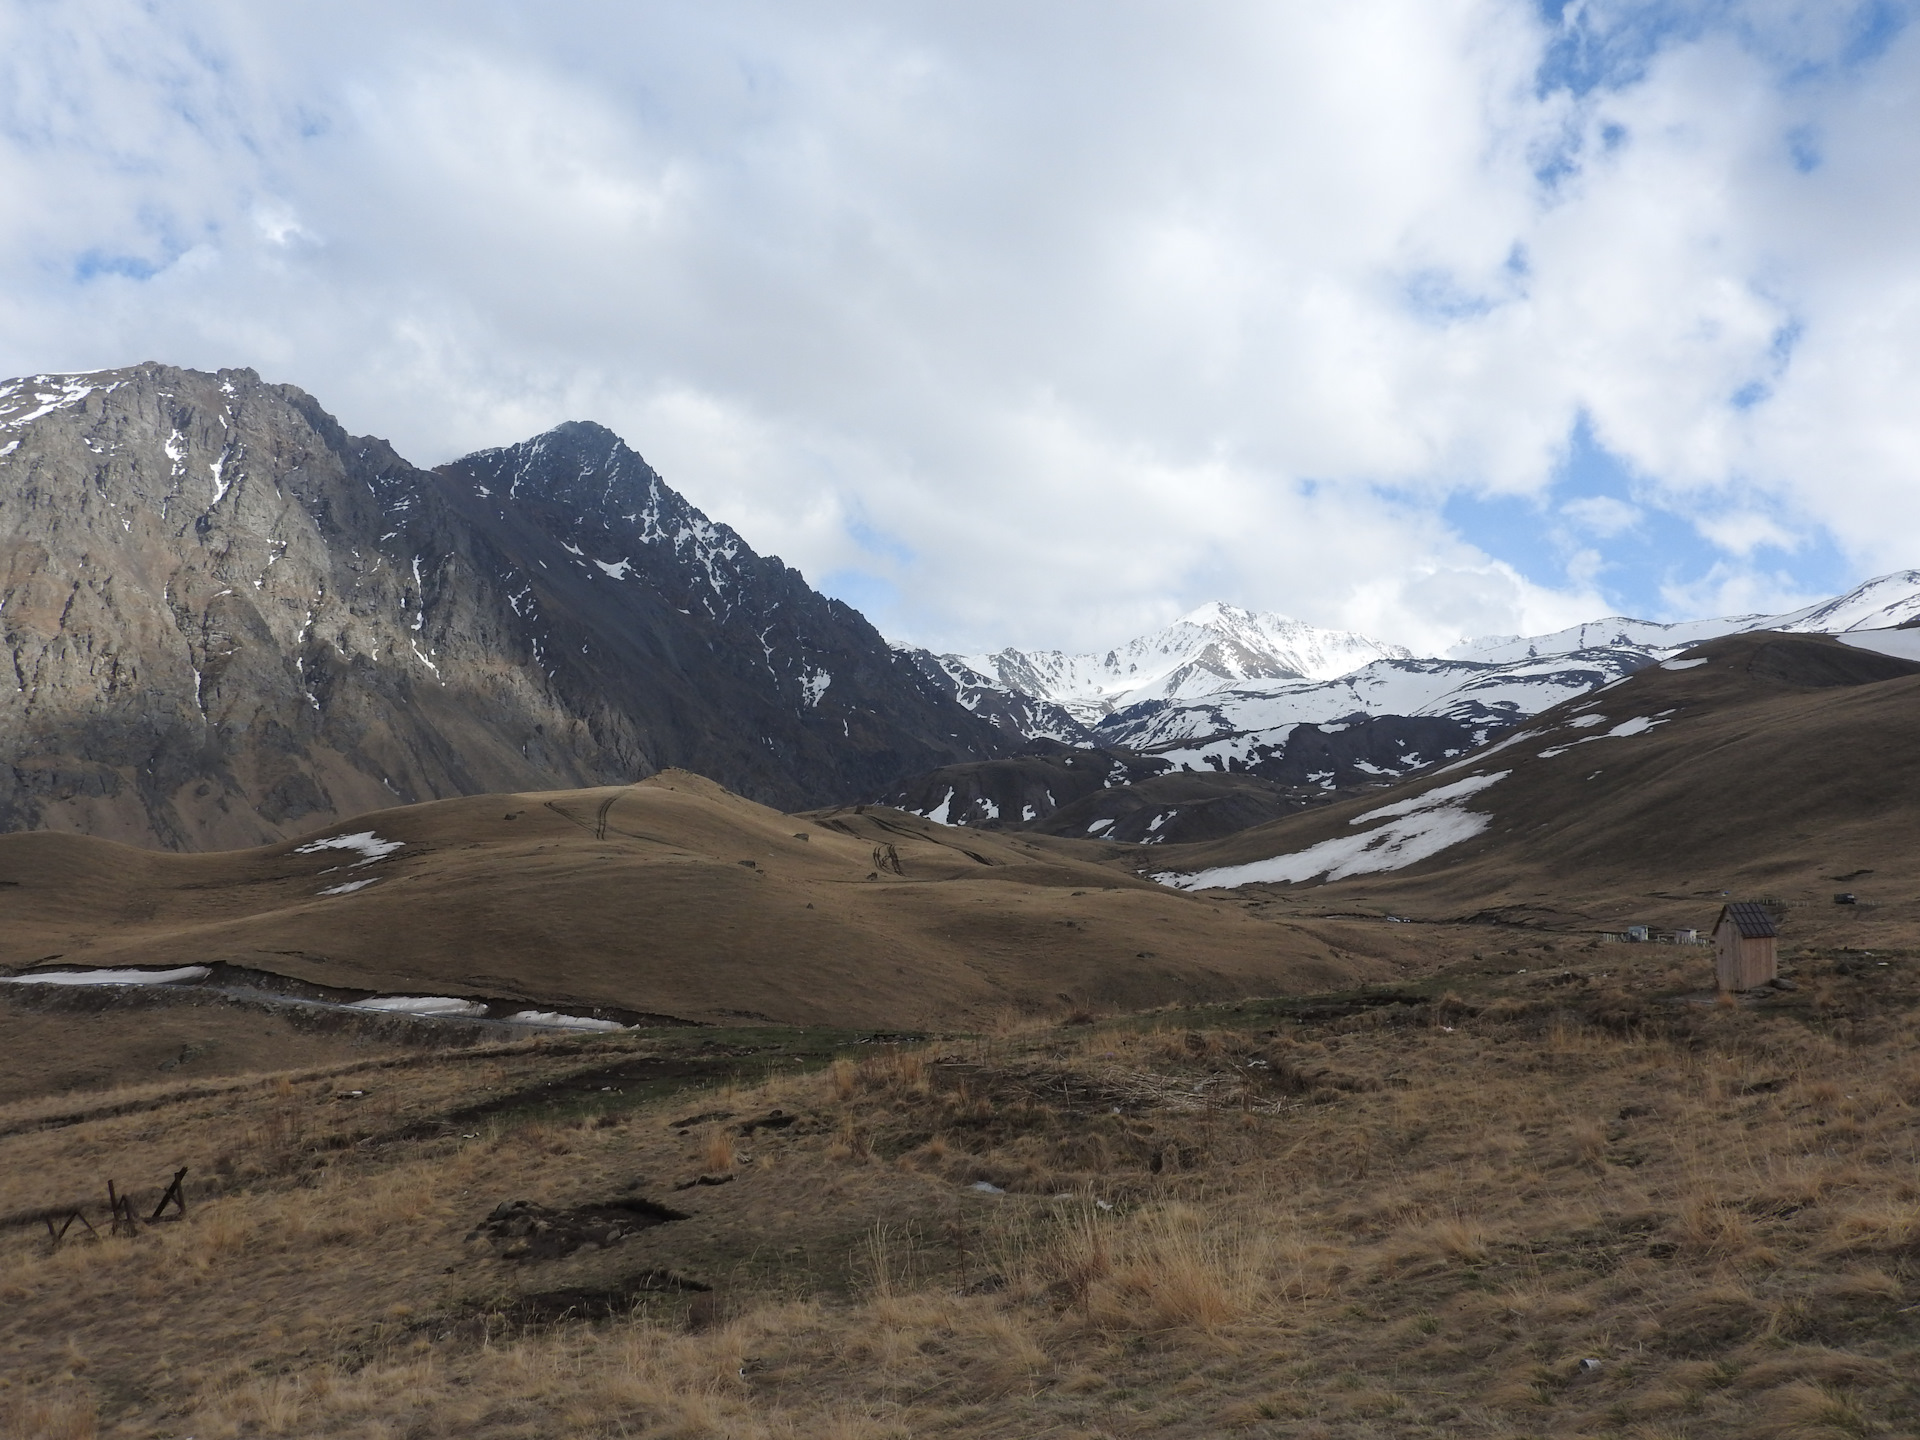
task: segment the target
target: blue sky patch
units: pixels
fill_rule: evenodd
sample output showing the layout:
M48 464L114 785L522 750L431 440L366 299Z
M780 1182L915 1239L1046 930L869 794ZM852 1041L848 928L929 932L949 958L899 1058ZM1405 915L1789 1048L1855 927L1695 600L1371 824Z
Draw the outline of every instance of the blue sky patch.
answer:
M891 634L890 625L896 623L901 612L901 597L898 587L890 581L858 569L843 568L829 573L815 583L822 593L844 602L859 611L884 634Z
M117 276L144 281L157 274L162 267L138 256L112 253L96 249L83 252L74 261L72 275L76 283L85 284L106 276Z
M1570 4L1568 0L1539 0L1540 12L1554 29L1536 74L1536 90L1542 97L1562 89L1581 99L1598 89L1617 89L1641 79L1653 57L1669 42L1698 35L1704 18L1700 8L1654 0L1650 3L1622 6L1613 12L1621 17L1613 25L1595 25L1590 6Z
M1490 312L1496 303L1490 297L1475 293L1463 285L1448 270L1428 269L1416 272L1405 281L1403 291L1409 309L1418 319L1443 326L1459 320L1477 318Z
M1801 173L1809 173L1818 168L1823 160L1818 134L1812 125L1800 125L1789 131L1786 140L1789 156L1795 168Z
M1670 620L1696 617L1670 612L1663 590L1697 585L1732 557L1705 538L1688 518L1647 500L1631 466L1599 444L1584 416L1576 425L1550 491L1543 497L1479 497L1458 493L1444 506L1443 517L1461 536L1537 585L1558 589L1584 578L1578 561L1583 552L1597 552L1601 562L1592 582L1615 612L1635 618ZM1802 543L1790 553L1793 583L1814 592L1840 594L1860 578L1826 532L1795 527ZM1762 545L1754 557L1789 553Z
M849 519L846 527L848 534L864 550L870 554L890 560L902 565L911 565L917 558L916 553L901 540L880 530L857 516Z
M1869 0L1856 9L1853 16L1852 32L1840 58L1843 66L1854 67L1870 63L1882 56L1913 19L1912 6L1895 3L1891 0Z

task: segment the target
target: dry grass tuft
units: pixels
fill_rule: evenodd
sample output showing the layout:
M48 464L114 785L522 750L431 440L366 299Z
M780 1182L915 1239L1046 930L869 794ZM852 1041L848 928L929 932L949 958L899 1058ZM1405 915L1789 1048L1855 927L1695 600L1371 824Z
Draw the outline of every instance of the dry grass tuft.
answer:
M6 1422L5 1434L25 1440L96 1440L100 1433L98 1411L92 1399L86 1396L64 1395L52 1398L32 1398L13 1406L0 1408L0 1415Z
M1184 1328L1210 1332L1256 1313L1277 1296L1275 1247L1267 1233L1222 1225L1220 1215L1176 1203L1122 1215L1079 1205L1019 1258L1028 1293L1051 1295L1101 1329L1117 1331L1159 1331Z
M1920 1257L1920 1201L1883 1196L1876 1200L1853 1205L1833 1215L1828 1223L1825 1249L1828 1254L1872 1253L1900 1257Z
M834 1098L842 1103L852 1100L856 1094L858 1073L854 1062L843 1057L832 1061L828 1072L829 1080Z
M1870 1434L1873 1428L1854 1400L1838 1389L1808 1382L1795 1382L1772 1392L1767 1398L1767 1414L1758 1433L1787 1440L1845 1440Z

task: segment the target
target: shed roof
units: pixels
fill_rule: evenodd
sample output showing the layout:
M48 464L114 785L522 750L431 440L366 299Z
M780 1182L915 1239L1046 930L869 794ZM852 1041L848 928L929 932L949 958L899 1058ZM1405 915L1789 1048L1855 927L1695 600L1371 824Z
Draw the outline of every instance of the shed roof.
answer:
M1778 936L1778 931L1774 919L1764 906L1755 902L1733 902L1724 906L1721 915L1714 928L1717 932L1723 924L1732 923L1743 938L1764 938Z

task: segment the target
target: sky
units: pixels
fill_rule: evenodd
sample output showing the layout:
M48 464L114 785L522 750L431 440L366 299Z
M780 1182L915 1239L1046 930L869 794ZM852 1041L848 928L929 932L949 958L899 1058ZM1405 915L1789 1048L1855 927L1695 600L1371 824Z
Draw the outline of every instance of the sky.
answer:
M428 465L584 418L615 428L692 502L862 610L891 638L941 649L1104 648L1215 598L1438 652L1465 635L1539 632L1612 613L1664 619L1790 608L1920 557L1920 4L1881 0L1083 0L437 3L0 0L0 375L78 371L153 359L205 369L244 365L309 391L347 426Z

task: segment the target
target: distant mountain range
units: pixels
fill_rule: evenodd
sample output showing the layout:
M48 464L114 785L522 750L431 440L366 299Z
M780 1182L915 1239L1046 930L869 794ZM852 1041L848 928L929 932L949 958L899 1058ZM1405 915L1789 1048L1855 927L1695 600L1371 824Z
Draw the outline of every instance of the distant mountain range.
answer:
M1084 785L1059 785L1031 763L959 764L916 780L892 798L905 808L954 823L1005 823L1008 817L1058 833L1153 843L1214 838L1255 810L1269 819L1313 803L1313 794L1379 784L1457 757L1551 706L1614 683L1695 643L1759 630L1804 633L1864 632L1906 625L1920 617L1920 570L1880 576L1835 599L1782 614L1756 614L1671 624L1614 617L1535 637L1499 636L1461 643L1444 656L1425 657L1349 632L1320 630L1280 615L1207 604L1169 627L1097 656L1008 650L986 657L909 652L925 673L944 678L958 703L1026 736L1092 747L1119 758L1100 789L1134 792L1100 798ZM1244 777L1226 808L1227 790L1172 786L1154 777L1205 772ZM1143 784L1165 803L1139 804Z
M348 435L309 395L238 369L211 374L149 364L92 374L31 377L0 384L0 636L12 685L0 684L0 829L63 829L173 849L227 848L265 843L368 808L465 794L633 781L673 765L699 771L744 795L785 809L873 797L913 773L1008 752L1008 734L958 703L855 612L691 507L611 431L581 423L427 472L378 440Z

